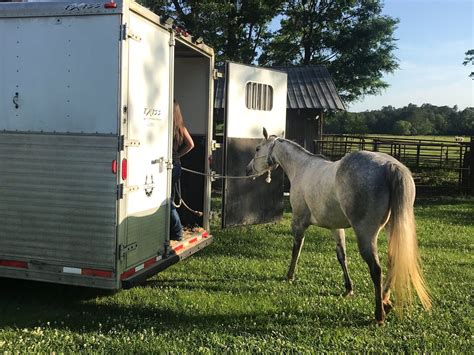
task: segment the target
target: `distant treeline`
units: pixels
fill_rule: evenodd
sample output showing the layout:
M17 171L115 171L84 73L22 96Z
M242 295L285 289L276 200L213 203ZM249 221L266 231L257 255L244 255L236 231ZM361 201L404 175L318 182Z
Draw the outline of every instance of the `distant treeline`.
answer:
M384 107L380 110L360 112L359 113L343 112L334 113L326 116L325 127L325 133L376 134L417 135L474 135L474 107L469 107L463 110L458 110L457 106L452 107L444 106L436 106L429 104L424 104L420 106L411 104L402 108L395 108L391 106Z

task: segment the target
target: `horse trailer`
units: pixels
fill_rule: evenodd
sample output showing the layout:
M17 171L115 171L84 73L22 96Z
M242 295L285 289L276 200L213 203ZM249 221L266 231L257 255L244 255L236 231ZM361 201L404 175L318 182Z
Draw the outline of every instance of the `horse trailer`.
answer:
M213 150L223 149L225 174L242 176L265 126L269 131L281 133L285 126L286 98L286 74L277 71L233 63L226 64L226 117L223 144L213 142L213 82L216 77L213 49L133 1L88 0L84 2L26 2L0 3L0 154L2 161L0 177L0 277L24 279L109 289L129 287L206 247L214 240L210 231L212 163ZM255 180L233 179L224 183L222 211L223 227L275 220L282 212L283 173L274 173L272 184L265 184L263 176ZM175 99L179 102L187 126L195 143L195 149L182 159L182 166L201 174L183 172L181 180L183 200L191 207L203 213L196 214L180 209L180 215L187 232L185 241L169 241L172 152L172 106Z

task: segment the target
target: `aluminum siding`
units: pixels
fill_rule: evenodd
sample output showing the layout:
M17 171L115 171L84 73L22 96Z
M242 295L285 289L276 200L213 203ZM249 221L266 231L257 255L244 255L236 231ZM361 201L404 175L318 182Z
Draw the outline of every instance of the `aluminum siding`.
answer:
M115 264L116 236L116 177L111 171L111 162L117 157L117 136L94 136L39 134L22 134L0 132L0 158L2 162L2 173L0 179L0 257L9 259L77 267L91 267L112 270Z

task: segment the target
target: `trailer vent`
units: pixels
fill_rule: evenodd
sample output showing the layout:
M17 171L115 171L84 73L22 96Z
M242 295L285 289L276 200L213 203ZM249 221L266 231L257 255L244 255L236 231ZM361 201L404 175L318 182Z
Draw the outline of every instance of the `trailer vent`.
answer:
M246 85L246 107L252 110L271 111L273 107L273 90L272 86L265 84L254 82L248 82Z

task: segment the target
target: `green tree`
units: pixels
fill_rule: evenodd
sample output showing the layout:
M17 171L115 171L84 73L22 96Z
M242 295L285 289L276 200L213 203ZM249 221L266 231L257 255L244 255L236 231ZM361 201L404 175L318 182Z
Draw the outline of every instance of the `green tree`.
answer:
M327 66L334 79L339 92L343 99L347 102L351 102L365 95L377 94L389 85L381 79L384 73L390 73L398 68L397 60L392 52L396 49L393 33L399 20L382 14L382 5L380 0L347 0L341 1L319 0L289 0L285 2L281 27L277 34L264 47L263 53L259 60L260 64L267 65L281 64L294 65L323 64Z
M412 131L412 125L410 122L403 120L398 120L400 121L396 121L393 127L393 134L400 135L410 135Z
M271 37L269 25L272 20L279 13L283 0L225 0L221 1L201 0L174 0L170 1L156 0L138 0L158 15L175 18L177 24L183 27L196 37L201 36L206 44L214 48L216 52L216 64L222 64L226 59L250 64L256 62L262 48Z
M463 62L463 66L464 64L465 66L469 64L474 65L474 49L469 49L465 54L465 58ZM474 72L471 72L469 76L474 80Z

